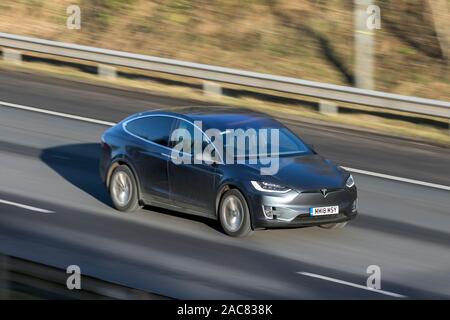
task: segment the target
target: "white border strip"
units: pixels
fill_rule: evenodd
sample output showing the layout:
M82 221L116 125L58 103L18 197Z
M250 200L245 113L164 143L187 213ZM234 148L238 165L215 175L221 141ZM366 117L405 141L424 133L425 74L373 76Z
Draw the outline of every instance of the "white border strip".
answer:
M297 274L300 274L306 276L320 279L340 284L345 285L372 292L389 296L397 298L407 298L407 296L379 289L375 289L365 286L345 281L325 276L312 273L304 272L297 272Z
M408 183L413 184L429 187L438 189L450 191L450 186L448 186L437 184L411 179L395 176L384 174L374 172L363 170L346 167L341 167L344 169L351 172L361 174L377 177L392 180Z
M117 123L99 120L91 118L84 117L63 113L48 110L35 107L26 106L2 101L0 101L0 106L4 106L28 111L41 113L59 117L82 121L87 122L109 126L113 126ZM347 167L342 167L342 168L351 172L382 178L397 181L418 185L439 189L443 190L450 191L450 186L441 185L412 179L405 178L384 174L369 171Z
M0 199L0 203L21 208L24 209L41 213L46 213L46 214L50 213L54 213L55 212L51 211L34 207L22 204L9 201Z

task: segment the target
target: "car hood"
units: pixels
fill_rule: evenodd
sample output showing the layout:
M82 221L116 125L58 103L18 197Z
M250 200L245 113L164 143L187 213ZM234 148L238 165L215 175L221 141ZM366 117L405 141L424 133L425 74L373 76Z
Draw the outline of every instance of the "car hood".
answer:
M279 170L273 175L260 175L259 178L262 181L267 181L280 184L290 188L302 191L324 189L335 189L344 188L348 173L338 167L332 162L316 154L291 157L279 157ZM255 164L246 165L259 172L262 167L266 167L269 165Z

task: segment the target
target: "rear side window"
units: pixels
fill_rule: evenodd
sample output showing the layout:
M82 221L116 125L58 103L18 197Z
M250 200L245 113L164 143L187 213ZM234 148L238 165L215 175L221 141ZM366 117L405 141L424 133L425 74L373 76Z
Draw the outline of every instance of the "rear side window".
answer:
M142 118L130 121L126 126L126 129L131 133L141 138L158 144L164 146L168 146L169 137L172 127L174 123L174 119L170 117L160 116L151 116Z

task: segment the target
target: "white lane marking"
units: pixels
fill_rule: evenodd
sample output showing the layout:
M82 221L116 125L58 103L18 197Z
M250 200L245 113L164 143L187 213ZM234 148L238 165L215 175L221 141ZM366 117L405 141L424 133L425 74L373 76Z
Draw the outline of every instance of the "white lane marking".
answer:
M4 200L0 199L0 203L21 208L24 209L41 213L53 213L55 212L51 211L43 209L30 206L14 202Z
M376 289L361 285L345 281L325 276L312 273L304 272L297 272L297 274L300 274L306 276L320 279L332 282L349 286L365 290L376 293L398 298L407 298L407 296L387 291Z
M109 126L113 126L117 123L99 120L85 117L78 116L70 114L63 113L47 110L34 107L27 106L0 101L0 105L13 108L29 111L41 113L60 117L77 120L104 125Z
M351 172L356 173L387 179L413 184L429 187L434 188L450 191L450 186L448 186L437 184L411 179L395 176L384 174L374 172L363 170L346 167L341 166L343 167L342 168Z
M84 117L63 113L23 105L0 101L0 105L13 108L19 109L51 115L66 118L82 121L104 125L109 126L113 126L117 123L99 120L91 118ZM393 180L407 183L425 186L445 190L450 191L450 186L441 185L412 179L405 178L384 174L363 170L346 167L341 167L351 172Z

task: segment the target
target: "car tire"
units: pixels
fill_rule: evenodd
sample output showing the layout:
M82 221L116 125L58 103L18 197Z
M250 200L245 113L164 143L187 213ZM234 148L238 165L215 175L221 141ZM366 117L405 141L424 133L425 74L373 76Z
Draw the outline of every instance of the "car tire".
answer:
M225 233L233 237L243 237L248 236L253 233L251 225L251 219L249 209L246 200L240 191L236 189L229 190L223 195L219 205L219 210L218 214L221 225Z
M328 229L340 229L344 228L347 224L349 222L342 222L340 223L335 223L320 225L321 228Z
M143 207L139 204L139 199L137 185L134 175L128 166L124 165L121 165L115 168L111 176L109 187L109 191L111 199L115 208L120 211L125 212L133 212Z

